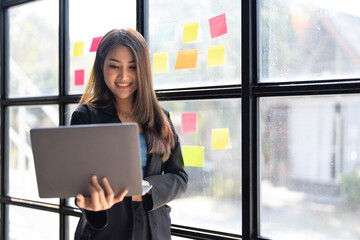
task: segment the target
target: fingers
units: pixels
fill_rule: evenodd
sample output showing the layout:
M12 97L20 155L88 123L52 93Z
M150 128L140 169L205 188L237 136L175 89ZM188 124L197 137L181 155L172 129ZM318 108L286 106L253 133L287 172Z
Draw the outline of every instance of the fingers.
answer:
M106 193L106 197L107 201L112 203L114 199L114 193L112 188L107 178L103 177L105 178L102 179L103 183Z
M108 203L103 189L100 185L98 181L97 176L92 176L92 185L94 188L96 192L95 194L97 197L98 202L96 203L100 205L100 208L108 208L109 203Z
M78 194L76 198L76 205L80 208L85 208L85 199L83 195L82 194Z
M118 196L114 197L114 192L107 178L103 178L102 181L104 188L100 185L98 181L97 176L93 175L91 181L88 186L90 193L90 198L86 197L86 198L81 194L77 194L77 207L93 211L98 211L105 210L111 208L114 204L122 201L126 195L128 191L124 189ZM106 191L106 196L105 194Z
M142 180L142 185L149 185L151 184L147 181L145 180Z
M127 188L126 190L125 188L118 196L114 197L114 203L117 203L123 201L124 198L128 192Z

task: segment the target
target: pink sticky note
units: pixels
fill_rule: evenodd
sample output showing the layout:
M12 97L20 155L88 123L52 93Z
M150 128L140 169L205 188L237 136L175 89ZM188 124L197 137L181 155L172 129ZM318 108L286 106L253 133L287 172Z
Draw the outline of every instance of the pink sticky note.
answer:
M223 35L227 33L227 26L225 13L222 14L217 16L209 19L210 28L211 38L215 38L219 36Z
M183 113L181 117L181 132L184 133L196 133L197 131L197 114L195 113Z
M82 70L75 70L75 86L84 85L84 69L80 69Z
M96 52L99 44L102 38L102 36L100 37L93 38L92 44L91 45L89 53L90 52Z

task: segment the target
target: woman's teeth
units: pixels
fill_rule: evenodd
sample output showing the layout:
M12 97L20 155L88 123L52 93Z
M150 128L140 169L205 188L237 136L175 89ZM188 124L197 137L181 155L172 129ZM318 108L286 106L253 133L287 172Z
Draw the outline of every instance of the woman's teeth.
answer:
M130 85L130 83L124 83L126 84L119 83L115 83L119 86L122 87L126 87Z

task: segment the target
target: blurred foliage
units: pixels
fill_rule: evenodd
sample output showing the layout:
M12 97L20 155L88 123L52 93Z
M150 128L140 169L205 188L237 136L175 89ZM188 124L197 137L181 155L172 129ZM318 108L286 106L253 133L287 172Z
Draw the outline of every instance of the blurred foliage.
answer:
M343 199L348 207L352 210L357 210L359 209L360 199L360 166L358 166L352 171L348 173L344 173L341 178L341 194Z

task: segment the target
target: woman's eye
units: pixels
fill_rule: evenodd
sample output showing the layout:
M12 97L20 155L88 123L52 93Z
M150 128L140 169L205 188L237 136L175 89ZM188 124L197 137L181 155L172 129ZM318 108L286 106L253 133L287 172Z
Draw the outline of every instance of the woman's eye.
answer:
M115 69L120 68L118 66L114 65L110 65L110 68L114 68Z
M130 69L135 70L136 68L136 66L130 66Z

